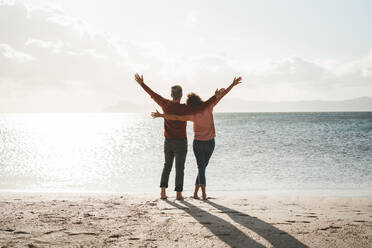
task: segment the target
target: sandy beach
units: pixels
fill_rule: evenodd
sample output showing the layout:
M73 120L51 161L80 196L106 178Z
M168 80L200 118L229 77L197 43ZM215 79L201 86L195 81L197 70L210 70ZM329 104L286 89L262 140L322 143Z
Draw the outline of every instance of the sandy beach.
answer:
M285 248L296 247L371 247L372 239L372 198L331 197L246 195L234 196L222 195L203 201L187 198L183 201L177 201L171 197L167 200L159 200L155 194L94 194L50 193L0 193L0 247L7 247L281 247Z

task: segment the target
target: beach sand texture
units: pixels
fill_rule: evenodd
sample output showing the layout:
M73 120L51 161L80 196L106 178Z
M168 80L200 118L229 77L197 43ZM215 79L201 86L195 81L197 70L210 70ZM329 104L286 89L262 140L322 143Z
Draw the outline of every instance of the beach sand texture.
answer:
M183 201L177 201L171 197L163 202L154 194L83 194L61 193L0 193L0 247L254 247L274 247L278 248L305 247L372 247L372 198L362 197L355 198L347 197L310 197L250 195L229 196L223 195L204 201L187 198Z

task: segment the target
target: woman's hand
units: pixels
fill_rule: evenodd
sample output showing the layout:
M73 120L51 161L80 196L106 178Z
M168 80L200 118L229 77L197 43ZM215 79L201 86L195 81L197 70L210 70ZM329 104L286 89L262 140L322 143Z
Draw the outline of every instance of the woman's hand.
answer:
M151 115L153 118L162 117L163 117L163 114L159 113L157 109L156 112L152 112Z
M242 78L243 77L237 77L239 78L234 77L234 79L232 83L233 86L235 86L243 82L241 82Z
M220 88L222 89L216 89L215 94L216 98L220 98L224 96L224 94L225 88Z

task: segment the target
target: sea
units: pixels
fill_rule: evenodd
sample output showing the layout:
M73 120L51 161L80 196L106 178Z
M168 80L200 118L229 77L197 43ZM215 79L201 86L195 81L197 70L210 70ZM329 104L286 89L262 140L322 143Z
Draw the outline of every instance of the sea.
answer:
M259 193L333 196L372 196L372 112L319 112L315 113L214 113L216 133L216 146L206 171L208 192L238 193L240 194ZM58 113L20 114L0 114L0 191L65 192L158 192L161 172L164 164L163 141L163 119L152 119L149 114L140 113ZM193 138L192 123L187 124L188 142L188 152L185 167L184 191L188 192L193 190L197 171L197 167L192 147ZM169 190L174 191L175 167L170 175Z

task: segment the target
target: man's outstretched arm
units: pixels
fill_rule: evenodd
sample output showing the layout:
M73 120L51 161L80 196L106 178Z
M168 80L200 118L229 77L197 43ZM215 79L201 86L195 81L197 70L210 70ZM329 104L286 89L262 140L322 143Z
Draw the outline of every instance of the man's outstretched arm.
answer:
M147 86L144 82L143 75L140 76L137 72L135 75L135 80L150 96L159 106L164 107L164 106L168 100L164 98L158 94L156 93Z

